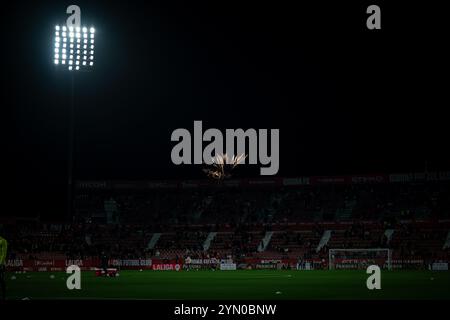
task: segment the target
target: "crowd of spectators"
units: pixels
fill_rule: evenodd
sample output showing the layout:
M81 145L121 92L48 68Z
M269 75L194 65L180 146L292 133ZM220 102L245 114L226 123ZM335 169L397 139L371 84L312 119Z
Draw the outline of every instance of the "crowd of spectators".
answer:
M148 192L120 192L79 194L76 198L76 217L72 223L50 223L32 222L9 225L5 236L9 239L11 257L35 258L39 256L60 254L73 259L99 255L106 252L111 257L128 259L163 256L165 252L171 250L179 256L214 256L231 255L237 257L257 255L259 244L267 231L276 231L267 249L283 256L293 254L300 255L305 258L319 254L325 254L330 246L343 248L374 247L392 247L400 256L432 256L441 252L449 229L435 230L432 224L425 229L414 220L429 221L444 220L449 217L450 207L449 185L441 184L406 184L310 186L290 188L231 189L155 190ZM228 234L212 241L211 249L205 252L202 246L211 231ZM316 252L317 247L324 231L332 229L331 241ZM327 227L326 223L350 222L346 228L337 230ZM154 247L148 245L155 231L162 234ZM383 231L395 228L394 238L390 242ZM308 234L295 229L297 225L308 223ZM108 222L111 203L116 219ZM218 246L213 242L223 242Z
M444 183L426 184L411 183L399 184L385 184L329 185L292 187L254 188L245 189L232 187L207 189L207 188L156 190L145 192L95 192L78 194L76 201L77 213L79 217L89 218L102 217L105 221L105 202L112 199L116 204L121 223L149 224L155 227L177 224L204 224L283 223L290 222L352 220L424 219L437 218L450 218L450 185Z

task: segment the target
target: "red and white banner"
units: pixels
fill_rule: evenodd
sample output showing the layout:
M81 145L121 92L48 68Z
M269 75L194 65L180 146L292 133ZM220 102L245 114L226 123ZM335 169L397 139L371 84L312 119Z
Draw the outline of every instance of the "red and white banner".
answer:
M152 270L159 271L178 271L182 270L182 264L176 263L157 263L152 265Z
M134 269L151 269L152 263L152 259L112 259L110 260L109 261L109 265L113 267L117 267L117 268L133 270Z

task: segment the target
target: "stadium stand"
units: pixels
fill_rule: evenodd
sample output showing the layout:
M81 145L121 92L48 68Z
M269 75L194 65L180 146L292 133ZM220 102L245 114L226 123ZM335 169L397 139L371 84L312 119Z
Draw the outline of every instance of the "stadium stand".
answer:
M390 177L381 181L367 179L362 182L351 176L346 184L336 180L330 183L312 183L293 185L284 180L281 185L262 183L256 187L246 180L246 187L229 186L206 188L200 184L196 187L182 188L187 182L177 182L174 187L164 189L164 184L158 183L156 188L151 186L124 188L105 187L105 183L78 188L75 220L70 223L41 222L36 220L6 224L7 236L10 240L10 259L84 259L106 253L113 259L157 259L168 260L190 258L231 258L237 261L244 259L258 259L325 260L329 249L386 248L392 249L394 260L417 259L424 261L449 261L449 248L445 246L450 228L450 185L448 180L391 182L399 177ZM208 249L204 249L205 241L212 231L215 235L208 240ZM266 237L267 241L262 249L260 243Z

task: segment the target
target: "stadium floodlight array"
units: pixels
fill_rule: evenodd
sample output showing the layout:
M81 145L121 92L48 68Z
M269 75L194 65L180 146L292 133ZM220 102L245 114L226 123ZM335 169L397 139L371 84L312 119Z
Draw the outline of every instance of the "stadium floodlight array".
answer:
M65 67L70 71L87 70L91 69L94 65L95 31L93 27L88 28L86 27L71 27L55 25L54 50L54 65Z

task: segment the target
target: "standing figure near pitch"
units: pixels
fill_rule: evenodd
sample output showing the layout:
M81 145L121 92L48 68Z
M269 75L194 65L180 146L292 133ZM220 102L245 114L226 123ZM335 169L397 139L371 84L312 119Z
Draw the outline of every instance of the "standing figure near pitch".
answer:
M103 251L100 258L101 264L101 268L104 276L108 276L108 259L109 261L107 254Z
M0 286L2 298L0 299L5 300L6 298L6 285L5 281L6 275L5 277L6 267L6 263L7 247L7 243L6 239L5 239L0 236Z

